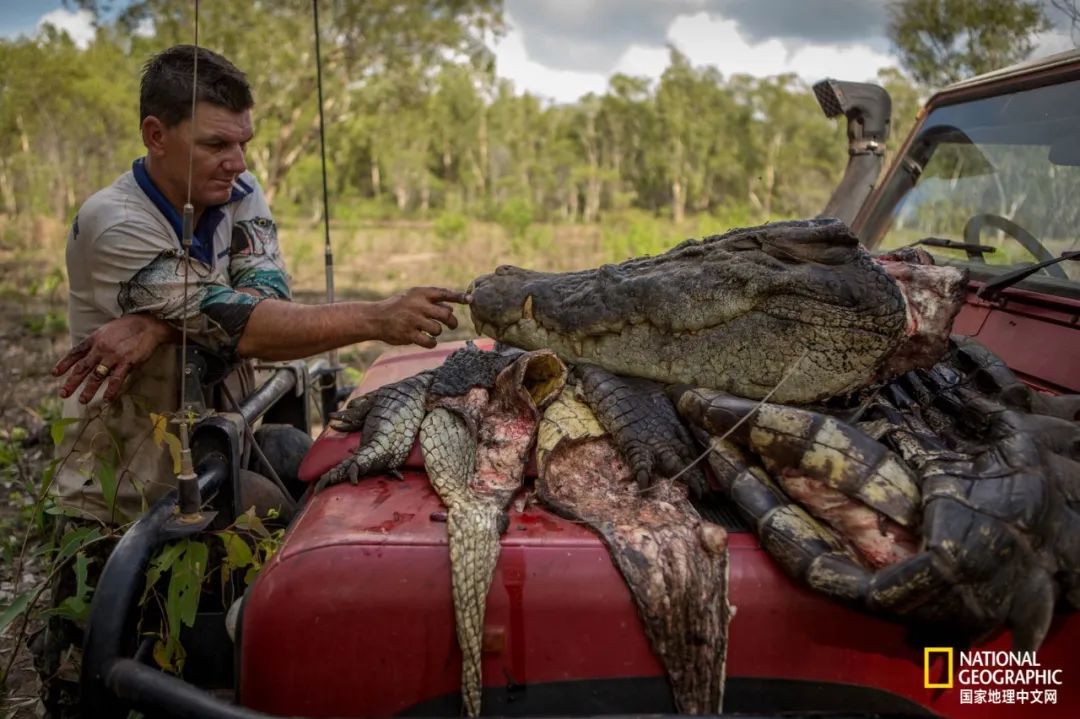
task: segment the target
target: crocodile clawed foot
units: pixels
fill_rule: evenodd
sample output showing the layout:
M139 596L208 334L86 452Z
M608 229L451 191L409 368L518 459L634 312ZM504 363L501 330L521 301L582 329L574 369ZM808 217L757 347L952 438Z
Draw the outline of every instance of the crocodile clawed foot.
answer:
M328 417L330 425L334 430L347 433L361 430L367 416L375 405L375 391L350 400L345 409L330 413Z
M331 414L331 428L346 432L361 431L360 444L349 457L322 477L316 486L316 491L348 479L355 486L363 476L385 472L400 479L401 475L397 470L408 457L424 416L424 405L428 388L432 381L433 373L425 372L389 385L385 385L350 401L345 410Z
M317 493L332 485L339 484L347 479L354 486L358 484L360 473L357 459L355 455L351 456L335 467L324 474L315 485L314 490Z
M626 461L640 493L649 490L661 479L680 478L698 496L704 493L706 486L705 476L694 464L697 444L679 418L662 384L646 380L618 376L593 365L582 365L576 368L581 380L581 398L590 408L606 431L610 434Z
M314 493L318 493L324 490L328 487L341 481L341 474L338 470L338 468L334 468L321 476L314 488Z

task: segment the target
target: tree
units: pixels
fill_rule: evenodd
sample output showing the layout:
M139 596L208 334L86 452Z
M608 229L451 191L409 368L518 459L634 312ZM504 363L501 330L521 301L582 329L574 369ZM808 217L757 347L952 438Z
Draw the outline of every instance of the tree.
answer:
M613 208L622 208L632 199L644 199L632 181L642 173L644 145L655 116L654 108L650 96L650 81L646 78L616 74L609 79L609 89L601 99L598 121L601 127L601 136L605 144L604 158L605 168L610 179L606 194Z
M702 190L704 169L707 163L709 150L714 140L711 123L723 114L708 110L717 105L716 95L722 92L720 78L714 68L700 69L692 67L687 57L673 47L669 49L670 62L661 77L656 94L656 102L660 142L653 145L653 149L657 154L657 164L663 168L669 187L673 221L683 223L686 207L701 204L693 202L693 195Z
M450 4L437 0L323 0L320 4L324 109L328 127L351 115L353 94L347 91L380 81L389 73L408 78L435 76L435 71L455 55L479 67L490 62L490 54L482 41L485 34L502 28L501 4L496 0L459 0ZM268 199L273 199L290 168L303 156L317 149L318 125L311 3L258 1L250 3L203 3L200 10L200 43L229 57L237 66L249 72L258 108L258 138L250 152ZM193 4L187 0L138 0L125 10L120 21L132 31L143 20L153 21L154 38L140 40L136 48L145 54L174 44L191 42L194 30ZM85 0L84 5L102 4Z
M510 81L497 77L490 52L480 42L498 19L498 0L366 0L320 0L329 196L341 216L422 215L448 211L489 218L516 213L538 219L594 222L630 207L684 221L690 215L715 214L727 223L816 214L844 165L843 125L823 119L806 85L794 77L724 77L713 67L696 67L675 50L660 82L615 74L605 92L557 106L515 89ZM84 49L53 29L28 39L0 40L0 214L21 217L47 214L62 220L90 193L119 175L141 151L136 117L139 67L153 52L193 38L190 0L134 0L118 21L99 20L94 41ZM256 135L247 157L279 214L317 218L321 181L310 2L255 0L251 3L202 3L199 44L227 55L250 74L256 102ZM919 91L898 74L885 77L899 114L913 116ZM102 0L68 0L100 11Z
M983 73L1023 60L1032 52L1034 34L1050 28L1039 0L894 0L889 9L891 17L886 32L899 53L902 65L916 81L934 89L970 76Z
M67 217L89 192L109 182L138 154L137 114L131 97L137 97L136 66L125 57L113 32L102 28L86 50L79 50L66 35L49 27L37 38L0 43L0 213L50 215L58 219Z
M436 87L431 99L430 117L433 151L438 155L439 180L449 188L448 204L454 205L452 209L460 211L471 196L481 196L484 186L484 174L478 170L478 143L480 120L486 109L478 91L476 73L469 67L458 65L446 65L436 79Z

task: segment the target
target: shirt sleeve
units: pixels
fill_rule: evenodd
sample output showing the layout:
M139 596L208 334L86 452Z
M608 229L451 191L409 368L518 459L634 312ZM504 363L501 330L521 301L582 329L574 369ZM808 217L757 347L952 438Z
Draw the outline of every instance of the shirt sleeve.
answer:
M260 186L251 178L254 185L252 193L240 203L232 229L228 268L231 283L234 288L252 290L262 297L286 300L291 299L289 280L278 243L277 228Z
M149 313L180 329L186 324L190 339L230 359L235 358L236 347L253 309L263 298L239 292L220 281L206 264L194 259L184 259L173 237L164 237L161 228L124 221L108 229L96 238L92 256L94 285L97 304L107 308L115 300L123 314ZM185 293L185 270L187 274L187 287Z

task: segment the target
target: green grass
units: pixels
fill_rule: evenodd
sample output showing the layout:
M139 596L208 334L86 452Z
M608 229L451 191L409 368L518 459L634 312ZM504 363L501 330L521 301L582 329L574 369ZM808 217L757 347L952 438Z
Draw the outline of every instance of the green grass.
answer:
M369 212L345 213L331 225L336 287L342 296L385 296L416 285L437 285L464 288L474 277L493 271L499 264L513 264L545 271L577 270L644 254L658 254L688 237L699 237L762 221L744 208L725 209L716 216L705 214L691 216L678 227L669 219L634 209L606 213L595 224L532 222L527 207L508 207L492 222L478 221L450 211L429 220L383 220ZM67 225L50 219L0 218L0 294L15 301L33 299L54 306L64 305L67 290L63 267ZM278 216L280 244L298 294L322 293L325 286L323 231L321 223L301 216ZM54 318L41 317L30 320L34 330L61 329Z
M464 289L474 277L493 271L500 264L513 264L539 270L557 272L582 269L643 254L658 254L687 238L720 233L736 225L759 221L745 213L733 224L730 217L695 216L679 226L645 212L630 210L607 215L598 224L552 223L497 223L466 219L459 215L444 215L432 221L358 222L333 222L331 232L335 266L335 286L341 296L384 296L412 286L435 285ZM279 240L297 293L318 293L324 289L323 238L321 225L288 218L279 220Z

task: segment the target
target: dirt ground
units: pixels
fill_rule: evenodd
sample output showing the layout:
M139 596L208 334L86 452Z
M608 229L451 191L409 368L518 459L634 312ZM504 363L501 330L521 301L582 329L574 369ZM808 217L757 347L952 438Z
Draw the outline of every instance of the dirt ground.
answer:
M0 504L0 537L3 553L0 563L0 607L4 607L17 595L42 581L41 566L31 558L40 538L27 531L27 519L34 502L34 489L39 486L41 472L53 452L46 423L59 412L58 383L50 374L51 367L68 345L66 328L49 319L64 309L50 302L21 303L0 301L0 415L0 487L4 500ZM0 673L16 653L6 695L0 703L0 716L23 717L36 716L37 684L30 657L23 642L17 642L16 633L22 623L17 621L0 638ZM29 541L23 551L24 538Z

